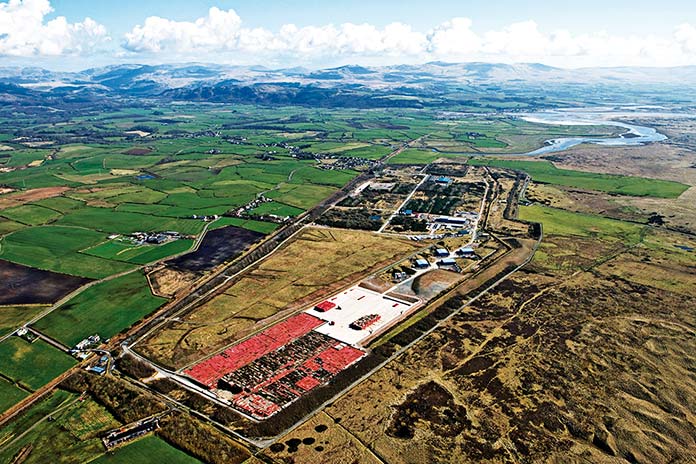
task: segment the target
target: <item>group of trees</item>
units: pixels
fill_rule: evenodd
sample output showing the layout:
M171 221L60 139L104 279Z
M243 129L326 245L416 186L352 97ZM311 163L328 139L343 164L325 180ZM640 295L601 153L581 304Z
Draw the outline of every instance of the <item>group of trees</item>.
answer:
M329 226L349 229L372 230L379 230L383 223L383 220L380 215L365 208L361 208L341 209L333 208L324 213L316 222L320 224Z
M161 418L157 433L172 445L205 462L214 464L241 463L249 457L247 450L216 428L197 419L182 411L173 411ZM97 402L105 407L121 423L126 424L168 410L167 405L148 392L132 385L124 379L94 375L83 371L78 371L62 382L60 388L77 393L87 392ZM191 407L201 408L212 404L198 395L192 394L199 402L192 401ZM136 367L135 371L140 372L140 367ZM137 362L130 366L139 366Z
M419 219L409 216L400 216L398 215L391 219L391 225L396 231L401 232L406 232L410 231L415 232L428 232L428 224L426 220Z

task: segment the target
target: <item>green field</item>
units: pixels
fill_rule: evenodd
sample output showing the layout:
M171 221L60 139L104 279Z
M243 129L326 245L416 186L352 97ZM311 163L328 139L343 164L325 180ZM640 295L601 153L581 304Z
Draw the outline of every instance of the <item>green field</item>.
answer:
M344 151L339 152L341 156L354 157L364 158L369 159L378 159L383 157L387 155L393 151L393 148L388 146L372 145L370 146L355 148Z
M16 231L26 227L25 225L17 222L6 219L7 218L0 217L0 237L5 235Z
M47 307L48 306L34 305L29 306L0 306L0 336L4 336L31 319L34 316Z
M412 148L408 148L389 159L388 164L428 164L439 158L449 156L445 154L431 150L418 149ZM461 154L456 156L462 156Z
M33 267L63 273L93 278L101 278L131 269L134 265L83 254L80 250L92 247L106 239L104 234L87 229L75 227L55 226L42 226L22 229L0 239L0 258Z
M274 223L243 219L243 218L221 217L213 224L212 229L222 228L230 225L243 228L265 234L273 233L280 225Z
M105 208L95 208L87 207L65 215L56 224L80 227L87 226L91 229L107 233L129 234L135 232L142 231L146 232L155 231L174 230L184 234L196 234L201 232L204 226L203 222L190 219L165 218L142 214L116 211Z
M29 395L29 393L25 391L1 377L0 378L0 414Z
M190 249L193 244L193 240L187 239L179 239L160 245L135 245L129 242L125 241L112 240L82 251L83 253L94 256L111 260L122 261L137 264L145 264L156 261L174 255L182 253Z
M62 217L62 213L37 205L23 205L16 207L7 209L0 212L1 215L8 219L27 225L42 225L56 220Z
M543 223L544 235L556 235L590 237L594 237L606 240L620 241L626 244L638 243L641 239L644 226L636 224L595 215L572 212L555 208L537 205L520 207L519 218L523 220Z
M200 463L200 461L173 447L161 439L153 435L149 435L143 438L112 451L93 461L92 464L146 464L157 462L171 464L195 464Z
M75 360L71 357L41 340L30 343L18 337L11 337L0 343L0 358L2 362L0 366L0 373L9 378L24 385L33 390L38 389L76 364Z
M139 272L134 272L121 277L94 285L81 293L59 308L40 320L34 325L37 329L71 347L91 334L98 334L103 338L109 338L146 316L163 304L167 300L152 295L144 275Z
M260 215L267 215L269 214L283 217L288 216L296 216L303 213L304 210L285 204L278 202L274 201L272 202L262 203L261 205L251 210L249 214Z
M469 164L491 166L520 170L529 174L534 181L538 182L599 191L616 194L635 196L646 196L662 198L676 198L689 188L688 186L677 182L629 176L612 175L561 169L555 167L551 162L545 161L503 160L474 158L469 160Z
M77 395L60 390L56 390L44 399L35 404L22 414L0 428L0 462L9 463L24 448L31 444L31 452L23 464L42 464L51 463L68 464L89 462L104 454L104 447L99 437L103 433L120 425L107 410L88 397L81 401L76 401ZM50 415L52 420L45 420ZM28 431L24 436L18 436Z
M277 189L269 192L265 195L269 198L277 199L288 205L307 210L313 207L336 192L336 189L332 187L309 184L298 185L294 184L283 184Z

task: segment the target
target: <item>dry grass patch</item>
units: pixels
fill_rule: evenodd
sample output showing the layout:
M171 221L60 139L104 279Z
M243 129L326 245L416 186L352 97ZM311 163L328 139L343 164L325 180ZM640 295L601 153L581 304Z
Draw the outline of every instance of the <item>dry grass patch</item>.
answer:
M264 455L278 462L298 464L331 463L346 463L377 464L381 462L377 457L353 436L327 415L322 412L317 415L264 451Z
M292 241L238 279L219 296L188 314L179 321L170 323L159 332L145 341L140 350L152 358L167 365L182 367L266 326L341 289L418 248L416 243L398 238L386 237L367 232L324 228L307 228Z

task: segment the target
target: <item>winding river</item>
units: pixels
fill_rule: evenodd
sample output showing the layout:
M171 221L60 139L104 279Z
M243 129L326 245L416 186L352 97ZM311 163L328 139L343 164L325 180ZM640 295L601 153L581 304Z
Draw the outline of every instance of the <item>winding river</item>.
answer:
M627 132L617 137L566 137L547 140L542 148L523 154L527 155L538 155L563 151L575 146L586 143L609 146L626 146L639 145L666 140L666 136L660 133L654 128L636 125L612 120L612 118L622 117L653 116L657 113L653 113L602 111L545 111L547 112L532 113L517 115L523 120L538 124L561 125L595 125L614 126L627 129Z

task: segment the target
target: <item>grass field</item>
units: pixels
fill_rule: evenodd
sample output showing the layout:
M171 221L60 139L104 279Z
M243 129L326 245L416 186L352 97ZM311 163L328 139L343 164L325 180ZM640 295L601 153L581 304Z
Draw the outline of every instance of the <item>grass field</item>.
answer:
M431 150L408 148L389 159L388 164L428 164L439 158L448 156L447 154L442 153ZM464 156L462 155L455 155L458 156ZM454 155L448 155L453 157Z
M92 464L148 464L155 461L170 464L195 464L200 463L200 461L173 447L161 439L153 435L149 435L143 438L112 451L93 461Z
M127 234L139 231L155 231L174 230L184 234L197 234L204 228L202 221L187 219L165 218L142 214L114 211L107 208L98 208L86 207L64 216L56 224L80 227L87 226L91 229L107 233Z
M386 146L372 145L370 146L353 148L345 151L340 152L341 156L356 157L371 159L378 159L383 157L392 152L393 148Z
M536 205L520 207L519 216L522 220L543 223L544 235L557 235L599 238L603 240L620 241L625 244L633 244L640 241L645 226L595 215L572 212L565 210Z
M0 217L0 236L1 236L17 231L27 226L23 224Z
M416 243L401 239L381 237L368 232L316 228L303 231L298 238L263 262L214 299L192 312L181 321L169 325L139 346L141 351L169 365L181 366L237 339L262 326L262 322L290 308L298 308L353 282L376 268L389 264L396 258L407 254L419 247Z
M90 462L104 453L104 448L99 436L104 432L120 425L106 409L88 397L83 401L74 402L76 395L57 389L45 399L35 404L20 416L14 419L0 429L0 462L12 462L12 458L27 446L31 444L31 452L23 464L32 464L55 463L66 464ZM29 430L27 434L19 439L18 435ZM49 421L44 419L50 414L53 420Z
M81 250L93 246L105 240L104 234L87 229L74 227L54 226L43 226L23 229L6 236L0 240L0 258L29 266L56 272L93 278L101 278L130 269L132 265L87 255L78 252Z
M122 261L137 264L144 264L156 261L174 255L182 253L190 249L193 244L193 240L187 239L176 240L160 245L147 245L137 246L127 242L113 240L83 251L86 254L111 260Z
M551 162L545 161L502 160L490 159L470 159L468 164L492 166L520 170L529 174L535 181L545 183L632 196L646 196L662 198L676 198L689 188L688 186L677 182L629 176L612 175L561 169L556 168Z
M30 343L18 337L11 337L0 343L0 357L3 361L0 367L0 373L24 385L33 390L40 388L51 380L64 372L75 364L75 360L71 357L41 340Z
M69 346L73 346L78 342L88 336L97 333L103 338L109 338L149 314L163 304L166 300L152 295L143 273L134 272L121 277L95 285L84 291L59 308L40 320L35 325L37 329Z
M48 306L34 305L30 305L26 306L0 306L0 336L6 335L25 322L29 320L35 315L47 307Z
M223 217L214 222L212 229L220 228L231 225L266 234L268 234L276 230L279 226L278 224L253 220L249 220L241 218Z
M275 202L270 202L264 203L257 207L252 210L249 214L262 215L270 214L283 217L288 216L293 217L303 213L303 210L289 205L273 201Z
M270 191L265 195L269 198L277 199L284 203L302 209L309 209L330 196L336 191L336 188L311 184L312 185L300 184L283 184L276 190Z
M9 208L1 211L0 214L6 218L27 225L40 225L57 220L62 217L62 213L37 205L23 205L13 208Z
M24 398L30 394L3 378L0 378L0 414Z

